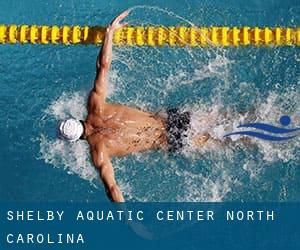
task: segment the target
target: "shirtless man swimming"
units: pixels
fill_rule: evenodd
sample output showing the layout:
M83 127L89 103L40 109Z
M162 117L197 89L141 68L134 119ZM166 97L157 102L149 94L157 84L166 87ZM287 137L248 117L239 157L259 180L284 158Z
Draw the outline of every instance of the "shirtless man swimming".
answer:
M90 146L93 164L98 170L106 190L108 196L112 201L119 202L124 202L123 196L117 185L114 175L114 170L110 160L111 157L118 157L137 152L155 149L169 150L171 153L180 150L183 146L182 140L184 132L189 128L190 116L189 112L180 113L179 109L172 109L168 110L168 117L164 118L152 113L147 112L123 105L106 102L107 90L107 77L112 59L112 45L114 32L118 29L125 27L128 23L119 23L128 15L129 11L125 11L113 20L107 28L102 48L97 58L96 65L96 74L94 86L89 95L88 102L88 114L85 121L81 121L73 118L60 122L59 127L59 137L65 140L73 142L82 139L87 140ZM209 139L209 134L204 134L196 137L194 141L196 145L200 146Z

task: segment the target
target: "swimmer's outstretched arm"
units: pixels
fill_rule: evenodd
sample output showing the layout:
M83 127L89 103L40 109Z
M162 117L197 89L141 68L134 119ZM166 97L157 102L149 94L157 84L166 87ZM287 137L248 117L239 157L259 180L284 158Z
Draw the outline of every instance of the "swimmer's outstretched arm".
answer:
M122 194L116 182L114 175L114 170L105 146L103 143L101 145L97 145L95 149L93 149L92 155L92 159L95 166L99 171L100 177L105 187L106 191L107 194L111 201L116 202L124 202L124 199Z
M103 98L103 101L105 101L107 93L107 75L111 64L112 58L112 48L113 38L114 32L118 29L122 28L128 24L126 23L119 23L130 13L127 11L125 11L115 18L107 28L106 30L104 42L96 61L96 76L94 84L94 91Z

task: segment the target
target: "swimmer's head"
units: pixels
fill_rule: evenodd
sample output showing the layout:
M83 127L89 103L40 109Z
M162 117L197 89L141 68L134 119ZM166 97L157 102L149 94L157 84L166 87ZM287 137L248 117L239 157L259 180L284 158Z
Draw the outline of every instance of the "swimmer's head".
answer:
M83 135L84 131L84 126L82 122L76 119L70 118L71 119L64 120L59 123L58 130L58 135L61 139L72 142L79 140L82 135Z

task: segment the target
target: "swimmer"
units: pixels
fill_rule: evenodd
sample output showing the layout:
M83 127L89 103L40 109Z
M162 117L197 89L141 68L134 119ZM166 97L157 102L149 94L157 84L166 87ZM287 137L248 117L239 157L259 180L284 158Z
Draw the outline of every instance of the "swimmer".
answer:
M93 88L89 95L87 108L89 113L84 121L71 118L60 122L58 130L59 132L59 137L67 141L74 142L80 139L87 141L90 146L90 150L94 166L99 171L100 177L105 187L108 197L115 202L124 202L123 196L116 182L114 175L114 171L110 158L124 156L132 153L150 150L167 150L171 152L176 152L182 150L184 135L189 128L191 116L189 112L182 112L178 109L168 109L166 118L156 114L114 103L110 103L106 101L107 93L107 78L112 60L112 52L113 36L115 31L126 26L129 23L120 23L130 12L125 11L113 20L106 30L104 42L96 61L96 75ZM210 138L209 133L205 133L195 136L194 141L195 146L202 147Z

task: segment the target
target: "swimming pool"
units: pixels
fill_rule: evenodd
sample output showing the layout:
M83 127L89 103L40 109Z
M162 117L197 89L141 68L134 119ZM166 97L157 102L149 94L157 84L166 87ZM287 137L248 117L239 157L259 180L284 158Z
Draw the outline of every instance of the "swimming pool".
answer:
M62 46L0 45L1 125L1 147L0 160L2 170L0 196L1 201L106 201L104 190L90 162L87 146L83 141L70 146L56 139L55 128L58 120L72 115L81 118L85 115L85 100L93 82L95 71L95 61L99 48L92 46ZM110 76L110 91L109 100L138 107L152 111L161 111L171 106L187 108L200 117L210 114L212 122L206 125L212 129L215 136L220 136L238 124L252 119L277 124L281 115L290 115L296 128L300 126L299 47L257 48L252 47L236 48L181 48L115 47L114 59ZM143 153L113 160L117 180L127 200L136 201L300 201L300 136L291 141L276 144L253 139L251 145L238 144L226 146L208 146L196 152L190 148L178 156L158 152ZM133 8L129 19L130 25L177 25L188 25L192 23L199 25L256 26L299 26L299 1L287 1L283 4L278 1L211 1L125 1L56 1L11 1L0 3L0 23L56 24L105 25L123 9ZM194 123L196 130L204 129L202 124Z

